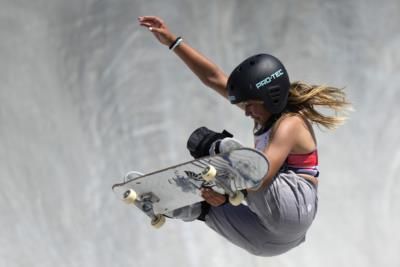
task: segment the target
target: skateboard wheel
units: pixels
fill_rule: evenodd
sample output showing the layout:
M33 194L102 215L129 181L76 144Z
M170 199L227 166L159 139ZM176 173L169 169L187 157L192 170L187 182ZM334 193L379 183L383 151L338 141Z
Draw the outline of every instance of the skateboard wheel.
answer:
M152 219L151 224L155 229L158 229L162 227L166 221L165 217L166 216L158 214L160 215L157 215Z
M206 167L201 174L202 178L206 181L208 182L213 181L217 173L217 170L212 166L210 165Z
M123 195L123 201L128 204L132 204L136 201L137 197L137 193L134 190L130 189L126 191L125 192Z
M229 197L229 201L233 206L237 206L241 204L244 199L244 195L241 191L237 191L234 195Z

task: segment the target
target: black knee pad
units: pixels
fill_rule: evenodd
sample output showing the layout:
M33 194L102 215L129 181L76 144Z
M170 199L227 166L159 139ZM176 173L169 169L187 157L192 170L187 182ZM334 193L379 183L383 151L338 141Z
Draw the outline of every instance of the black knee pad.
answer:
M233 137L233 135L224 129L221 133L215 132L205 127L200 127L193 132L190 136L187 142L187 147L191 155L196 159L202 157L209 155L209 150L213 142L227 137Z

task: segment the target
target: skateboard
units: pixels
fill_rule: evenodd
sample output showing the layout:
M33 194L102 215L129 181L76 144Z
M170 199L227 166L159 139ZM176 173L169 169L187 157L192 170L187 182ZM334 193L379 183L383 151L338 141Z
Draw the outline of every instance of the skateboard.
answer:
M257 189L261 184L262 179L266 176L269 168L269 162L262 153L256 150L249 148L239 148L226 153L222 153L214 156L208 156L183 163L146 174L143 174L135 171L129 172L124 176L123 182L114 184L112 189L118 197L128 204L133 204L151 218L151 225L159 229L166 221L167 214L185 206L200 202L205 200L201 196L201 187L208 187L219 193L229 195L229 202L233 205L240 205L245 198L241 190L248 189Z

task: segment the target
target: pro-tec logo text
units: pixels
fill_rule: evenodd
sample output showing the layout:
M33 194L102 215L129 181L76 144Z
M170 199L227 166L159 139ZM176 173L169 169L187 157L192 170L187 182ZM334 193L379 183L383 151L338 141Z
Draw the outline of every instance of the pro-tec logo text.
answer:
M275 79L283 75L284 73L282 69L279 69L279 70L269 76L268 76L256 84L256 88L259 89L261 87L266 85L270 83Z

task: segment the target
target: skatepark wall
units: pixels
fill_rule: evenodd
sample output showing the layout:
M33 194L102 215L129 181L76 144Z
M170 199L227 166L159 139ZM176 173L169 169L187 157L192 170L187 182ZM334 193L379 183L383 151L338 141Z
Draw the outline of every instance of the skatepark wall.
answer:
M400 224L400 143L399 139L400 59L400 4L399 0L301 1L196 1L182 0L148 1L60 0L20 1L0 0L0 266L59 266L121 266L149 266L157 264L164 266L266 266L351 267L400 266L400 236L397 231ZM252 122L243 113L203 85L167 47L160 45L148 30L139 27L136 18L141 15L159 15L168 23L170 29L221 67L227 74L246 57L261 52L274 54L285 63L292 81L301 80L311 83L344 87L355 108L348 123L334 132L316 129L320 156L319 212L304 244L286 254L271 258L255 257L227 242L200 222L186 223L170 220L162 229L153 230L146 215L119 201L111 192L111 185L121 180L125 172L132 170L147 172L188 160L190 156L185 147L187 138L196 127L205 126L215 130L227 129L246 145L252 146Z

